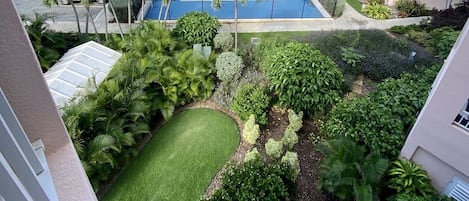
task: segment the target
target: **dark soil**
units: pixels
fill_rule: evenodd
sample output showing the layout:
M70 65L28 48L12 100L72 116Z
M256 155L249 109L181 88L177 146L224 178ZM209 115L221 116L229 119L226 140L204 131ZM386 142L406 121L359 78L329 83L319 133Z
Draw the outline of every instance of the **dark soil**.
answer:
M310 133L320 134L315 124L311 121L304 120L303 126L298 133L299 142L294 149L298 154L300 165L300 173L297 179L297 201L338 201L335 197L317 188L317 183L319 179L319 169L320 161L322 158L322 154L314 149L315 147L310 139ZM288 115L285 109L275 108L275 107L269 110L268 115L269 123L261 129L261 134L256 145L259 152L264 153L264 145L270 137L276 140L281 139L285 130L288 125Z

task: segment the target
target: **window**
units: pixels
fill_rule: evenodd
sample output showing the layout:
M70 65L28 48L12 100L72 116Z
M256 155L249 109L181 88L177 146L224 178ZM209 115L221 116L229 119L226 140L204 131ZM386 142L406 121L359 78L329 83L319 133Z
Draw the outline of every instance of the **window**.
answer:
M465 104L463 108L460 112L456 117L454 121L455 124L464 129L467 131L469 131L469 99L468 99Z

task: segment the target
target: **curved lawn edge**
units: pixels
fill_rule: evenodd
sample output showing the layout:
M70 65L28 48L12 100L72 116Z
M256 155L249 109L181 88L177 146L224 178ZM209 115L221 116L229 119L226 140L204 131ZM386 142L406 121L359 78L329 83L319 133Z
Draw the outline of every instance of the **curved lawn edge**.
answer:
M234 153L239 148L241 139L238 125L235 120L221 111L205 108L191 109L187 108L179 112L169 121L162 126L134 160L120 176L102 200L198 200L204 193L207 187L213 181L214 175L218 174L227 161L233 158Z
M213 194L215 190L221 188L221 178L226 169L226 165L230 162L234 162L239 165L243 160L245 155L253 146L245 141L242 136L242 132L244 127L244 124L235 113L222 107L219 105L209 100L205 101L200 101L195 103L189 104L184 107L177 109L176 113L192 109L202 108L206 108L219 111L224 113L229 116L236 121L238 126L240 138L240 142L238 147L236 151L232 156L218 172L213 178L211 182L207 187L205 192L203 196L205 198L210 198Z

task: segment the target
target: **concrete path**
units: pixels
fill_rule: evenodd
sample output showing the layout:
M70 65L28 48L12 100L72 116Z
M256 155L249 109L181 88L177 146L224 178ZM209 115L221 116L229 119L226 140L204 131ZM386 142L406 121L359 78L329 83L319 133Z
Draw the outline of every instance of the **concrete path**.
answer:
M423 20L429 19L426 17L419 17L398 19L380 20L376 20L365 17L346 4L345 9L342 16L338 18L309 19L289 20L239 20L238 27L238 32L265 32L288 31L316 31L339 30L377 29L387 29L396 25L404 25L417 24ZM73 11L69 5L62 5L49 8L43 6L40 0L15 0L18 12L23 15L33 16L34 12L41 13L47 13L52 16L56 16L53 21L49 21L50 25L50 29L63 32L77 32L77 26L74 17ZM98 28L98 32L103 33L105 32L104 10L102 6L98 4L91 7L91 12L94 17L94 20ZM86 12L82 6L77 5L79 13L82 30L84 30ZM234 25L232 21L228 20L222 20L222 29L228 31L234 32ZM119 28L116 23L112 23L107 26L110 33L119 33ZM128 32L129 28L129 24L121 24L123 31ZM89 26L89 32L93 32L91 24ZM136 24L132 24L131 27L136 27ZM172 20L169 24L175 24Z

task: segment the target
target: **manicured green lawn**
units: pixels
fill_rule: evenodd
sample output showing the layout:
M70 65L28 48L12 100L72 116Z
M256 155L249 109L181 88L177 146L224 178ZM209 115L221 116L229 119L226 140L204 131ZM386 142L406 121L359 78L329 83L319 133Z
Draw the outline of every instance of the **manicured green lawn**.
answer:
M239 44L244 44L246 45L251 43L251 38L256 37L260 38L262 40L274 39L276 37L283 37L287 39L291 38L296 39L308 36L311 32L307 31L293 31L289 32L270 32L250 33L239 33L238 36Z
M207 109L192 109L178 114L154 134L155 135L118 179L105 196L103 200L108 201L166 201L191 201L198 200L203 194L212 179L220 169L236 150L240 140L239 131L235 122L228 116L218 111Z

